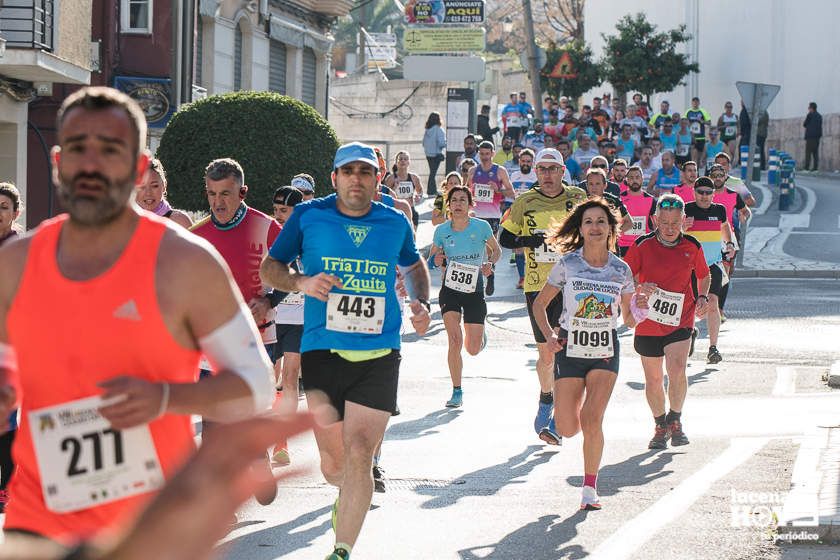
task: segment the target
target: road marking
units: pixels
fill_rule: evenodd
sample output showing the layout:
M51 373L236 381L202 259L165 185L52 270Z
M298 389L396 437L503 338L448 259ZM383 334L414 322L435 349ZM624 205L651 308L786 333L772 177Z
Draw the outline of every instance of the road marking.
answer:
M779 228L782 230L789 230L795 228L804 228L806 229L810 227L810 215L806 214L781 214L779 221Z
M656 535L663 527L678 520L712 485L751 457L768 442L771 438L733 438L730 445L724 452L662 497L650 507L622 526L601 544L594 552L590 559L620 560L632 557L645 543Z
M772 392L772 396L785 396L794 394L796 386L796 369L793 367L776 367L777 377L775 385Z

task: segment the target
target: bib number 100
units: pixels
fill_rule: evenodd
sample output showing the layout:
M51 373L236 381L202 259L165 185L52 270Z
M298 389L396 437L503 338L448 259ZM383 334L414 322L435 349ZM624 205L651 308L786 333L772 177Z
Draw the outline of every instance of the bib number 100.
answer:
M570 333L573 338L573 344L576 346L589 346L594 348L610 346L611 340L611 331L598 331L574 330Z
M365 298L345 296L341 296L337 306L337 310L346 316L352 314L359 317L373 318L376 312L375 306L376 300L372 297L365 297Z
M70 459L67 471L67 476L72 477L102 470L105 466L106 460L112 457L114 466L122 465L125 461L122 434L118 431L109 428L105 430L83 433L78 437L70 436L63 439L60 445L62 453L70 453Z

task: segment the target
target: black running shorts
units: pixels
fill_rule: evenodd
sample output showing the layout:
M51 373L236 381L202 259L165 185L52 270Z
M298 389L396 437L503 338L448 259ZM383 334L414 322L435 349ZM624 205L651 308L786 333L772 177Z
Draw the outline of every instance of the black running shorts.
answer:
M444 286L441 287L438 300L442 315L448 312L456 312L462 314L464 324L484 324L487 313L487 307L480 281L478 288L474 293L468 293L460 292Z
M281 356L287 353L300 353L301 340L303 331L303 325L276 324L277 341L275 347L275 352L277 360Z
M533 308L533 303L539 292L534 291L525 293L527 308L535 341L538 343L545 343L547 342L539 328L534 317ZM552 328L559 326L559 321L563 306L563 299L562 292L559 292L555 298L551 301L546 310L549 322Z
M352 362L329 350L316 350L304 352L301 357L302 380L306 391L319 390L326 394L331 404L338 412L340 420L344 418L345 403L349 401L364 406L393 414L396 409L396 400L401 356L399 351L394 349L388 354L379 358L357 362Z
M655 336L635 335L634 340L634 349L640 355L646 357L663 357L665 354L665 347L673 343L691 339L692 328L679 328L668 334L663 336Z
M584 380L589 371L597 369L607 370L618 374L620 357L620 350L617 332L614 328L612 332L614 349L614 355L610 358L597 359L571 358L566 356L566 347L565 342L568 335L567 331L561 329L559 337L563 345L563 349L555 354L554 379L557 380L563 378L580 378Z
M710 286L709 293L719 297L722 287L723 276L723 272L721 268L717 264L709 266L710 272L711 281Z

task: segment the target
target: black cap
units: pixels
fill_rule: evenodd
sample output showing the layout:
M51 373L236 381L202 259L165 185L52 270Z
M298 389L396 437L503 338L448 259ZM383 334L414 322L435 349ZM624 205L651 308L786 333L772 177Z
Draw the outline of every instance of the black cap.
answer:
M292 207L303 201L303 193L295 187L289 186L281 186L274 192L273 203Z
M695 189L699 187L706 187L714 189L715 187L712 179L706 176L701 176L696 179L694 183L693 188Z

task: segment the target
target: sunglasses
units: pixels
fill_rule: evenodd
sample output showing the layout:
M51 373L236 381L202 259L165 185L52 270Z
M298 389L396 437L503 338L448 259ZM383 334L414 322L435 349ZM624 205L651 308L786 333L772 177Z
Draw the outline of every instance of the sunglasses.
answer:
M699 195L708 196L712 195L715 191L711 189L695 189L695 193Z
M726 176L727 175L719 173L715 173L710 175L710 178L722 178Z
M666 199L668 200L663 200L658 203L658 207L662 209L670 209L668 208L680 209L684 208L684 204L682 200L678 200Z
M605 165L600 164L596 165L594 164L590 166L590 168L601 169L605 169L608 167Z

